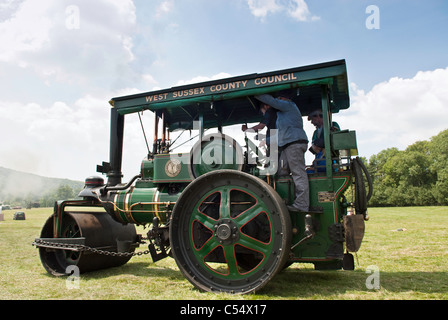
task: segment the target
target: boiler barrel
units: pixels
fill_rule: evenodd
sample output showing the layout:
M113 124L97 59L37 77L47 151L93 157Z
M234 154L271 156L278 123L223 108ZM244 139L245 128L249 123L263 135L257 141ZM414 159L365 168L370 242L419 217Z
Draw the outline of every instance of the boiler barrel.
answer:
M156 188L132 188L112 194L112 197L109 197L113 203L113 213L110 212L117 221L124 223L141 224L152 223L154 217L157 217L162 224L166 223L170 216L172 209L180 194L180 192L176 192L167 185Z

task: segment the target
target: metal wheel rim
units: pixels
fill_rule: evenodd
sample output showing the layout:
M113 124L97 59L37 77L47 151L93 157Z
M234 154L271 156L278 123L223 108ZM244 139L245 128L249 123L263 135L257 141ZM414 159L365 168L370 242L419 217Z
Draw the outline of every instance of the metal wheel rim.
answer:
M275 191L259 179L241 172L230 170L221 170L203 176L195 182L195 186L191 187L186 196L176 204L173 215L173 223L170 229L173 253L180 268L189 281L202 290L211 291L223 291L235 293L246 293L261 289L277 272L281 270L286 260L290 242L290 225L289 216L281 199ZM219 196L219 213L213 216L204 213L201 209L205 201L209 201ZM241 197L254 200L240 212L231 209L235 196L241 203ZM210 188L199 197L197 190L206 185ZM182 214L175 214L181 205Z

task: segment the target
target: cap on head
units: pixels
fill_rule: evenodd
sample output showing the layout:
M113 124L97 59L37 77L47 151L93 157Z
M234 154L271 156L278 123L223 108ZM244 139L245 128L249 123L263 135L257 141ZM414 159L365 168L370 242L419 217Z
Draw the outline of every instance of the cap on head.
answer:
M283 97L289 99L291 99L293 95L292 94L290 90L282 90L277 92L276 97Z
M310 119L316 116L320 116L318 115L322 116L323 115L322 110L318 109L313 111L308 115L308 120L312 120Z

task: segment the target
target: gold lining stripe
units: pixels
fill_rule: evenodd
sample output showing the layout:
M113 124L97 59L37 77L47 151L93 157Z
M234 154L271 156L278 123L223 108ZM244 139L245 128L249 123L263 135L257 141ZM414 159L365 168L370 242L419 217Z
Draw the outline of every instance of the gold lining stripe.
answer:
M154 208L155 214L159 220L160 222L161 220L161 218L159 212L160 209L159 208L160 193L159 190L156 190L155 194L154 192L154 199L153 197L154 204Z
M123 218L120 213L120 211L124 211L120 209L118 204L120 193L116 193L114 197L113 203L114 207L115 216L121 221L124 223L126 222Z
M130 188L126 193L125 195L124 204L124 209L125 215L128 221L129 222L133 223L137 223L134 218L133 218L131 209L130 204L131 199L134 188Z

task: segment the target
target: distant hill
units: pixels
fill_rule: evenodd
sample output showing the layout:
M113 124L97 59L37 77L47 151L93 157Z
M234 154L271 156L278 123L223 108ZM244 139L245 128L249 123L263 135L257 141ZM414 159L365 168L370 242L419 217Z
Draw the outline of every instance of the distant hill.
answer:
M84 182L65 179L43 177L38 175L22 172L0 167L0 201L7 197L22 197L31 196L38 198L55 189L62 185L67 185L76 190L80 190L84 187Z

